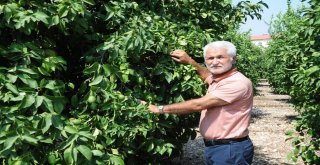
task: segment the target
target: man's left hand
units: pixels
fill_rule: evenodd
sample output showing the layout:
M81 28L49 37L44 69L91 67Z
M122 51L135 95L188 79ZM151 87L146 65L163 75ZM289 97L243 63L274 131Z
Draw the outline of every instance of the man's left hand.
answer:
M152 104L151 103L148 107L150 112L155 113L159 113L159 110L157 106ZM144 105L148 104L147 103L146 101L140 100L140 103Z
M158 115L159 111L159 110L157 106L152 104L151 103L148 107L150 112L155 113L157 113Z

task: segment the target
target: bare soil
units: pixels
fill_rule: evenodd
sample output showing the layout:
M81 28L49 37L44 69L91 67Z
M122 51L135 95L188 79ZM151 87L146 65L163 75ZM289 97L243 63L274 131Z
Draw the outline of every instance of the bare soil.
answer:
M273 94L266 80L261 80L258 87L258 95L254 97L254 106L252 114L252 120L249 129L249 135L254 144L255 150L253 165L300 165L304 163L300 160L296 163L288 160L287 156L293 149L291 142L286 133L289 130L294 130L293 122L298 113L294 111L293 106L287 101L291 98L286 95L281 95ZM184 145L184 152L183 156L172 161L172 164L195 165L199 165L203 164L203 152L204 148L203 139L199 133L198 136L193 140L189 140L189 142Z

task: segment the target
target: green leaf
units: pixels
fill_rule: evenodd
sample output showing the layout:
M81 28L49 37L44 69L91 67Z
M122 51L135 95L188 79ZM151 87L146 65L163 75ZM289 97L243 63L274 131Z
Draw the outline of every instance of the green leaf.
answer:
M36 96L35 103L35 108L39 108L37 107L41 106L42 102L43 104L44 96Z
M52 80L50 80L45 86L45 88L53 90L57 89L56 88L55 85L56 87L56 81Z
M114 70L112 66L107 64L104 64L103 66L104 74L106 77L110 76L113 72L114 74Z
M64 129L63 128L63 123L64 123L61 119L59 115L52 115L52 119L51 119L54 126L56 128L60 130Z
M51 26L56 25L58 25L60 21L59 18L60 17L56 15L52 17L51 18Z
M48 157L48 161L50 165L55 165L57 161L56 157L52 152Z
M74 161L76 165L77 164L78 154L78 150L75 148L73 148L72 150L73 158Z
M93 137L97 137L99 135L100 131L99 129L95 128L94 133L92 135Z
M65 125L64 130L69 133L74 134L78 133L77 129L71 126L66 126Z
M201 13L201 17L203 18L207 18L207 14L205 13Z
M96 77L90 84L89 82L89 86L97 85L103 80L103 76L99 75L101 76Z
M61 18L62 18L68 15L69 10L68 9L66 6L62 6L64 7L59 8L58 12Z
M31 95L26 95L23 100L21 106L21 108L27 108L34 104L35 102L35 97Z
M154 148L154 144L152 142L148 145L147 152L151 152Z
M171 82L173 78L173 74L169 72L168 71L165 75L165 78L169 84Z
M163 155L167 150L166 146L161 146L163 147L159 147L161 148L160 151L157 151L161 154L159 155Z
M186 6L187 5L189 4L189 0L183 0L183 2Z
M69 82L68 84L68 88L69 87L72 89L76 88L75 87L75 85L74 84Z
M104 155L104 153L99 150L92 150L92 154L95 156L96 156L100 157Z
M10 112L13 112L18 110L19 109L20 109L19 103L18 105L11 106L10 108Z
M45 97L44 98L44 102L43 103L47 110L48 110L52 113L55 113L54 108L52 102L53 101Z
M38 71L43 75L48 76L50 76L50 73L45 69L41 67L38 67Z
M123 159L119 156L115 155L112 154L111 156L110 154L110 158L111 164L124 165L125 164Z
M77 148L77 149L87 160L91 160L92 158L92 153L90 148L84 145L79 145Z
M45 139L38 140L41 142L49 144L53 144L53 140L49 138Z
M52 124L52 115L50 114L45 114L45 117L42 119L41 130L43 134L48 131L50 127Z
M85 68L83 72L84 72L84 75L89 75L95 73L100 69L101 65L97 63L95 63L90 66Z
M186 40L179 40L178 43L182 46L186 46L188 44Z
M8 74L7 76L9 79L11 83L15 83L17 79L17 76L16 75Z
M94 138L92 133L88 131L80 131L78 134L82 136L86 137L93 140L93 138Z
M295 148L293 152L295 154L293 155L298 155L299 153L299 149L297 148Z
M74 134L70 136L67 140L62 143L61 144L59 147L59 148L64 149L71 145L71 147L73 143L79 136L75 134Z
M19 77L21 80L23 82L31 88L35 89L38 88L38 84L36 80L31 79L27 78Z
M38 139L33 137L29 135L23 135L21 138L21 140L26 141L28 143L32 144L33 145L37 145L38 143Z
M20 136L14 136L12 137L6 138L6 140L4 142L4 149L1 151L7 150L13 146L13 145L19 137Z
M5 85L7 89L14 93L15 94L19 94L19 92L15 85L14 85L10 83L6 83Z
M94 0L83 0L84 2L90 5L95 5L95 4Z
M49 17L49 16L43 12L39 11L35 12L37 13L34 13L34 15L36 19L41 21L46 24L49 24L48 21L47 17L48 19Z
M129 80L129 75L125 74L121 74L122 81L125 83L127 83Z
M22 72L27 73L31 75L37 75L37 73L31 69L29 68L17 68L17 70Z
M320 70L319 66L314 66L310 67L310 68L306 70L306 75L309 76L314 73L318 71L320 71Z
M60 114L63 110L64 108L64 104L59 100L55 100L54 102L54 106L53 104L56 113Z
M71 105L73 106L77 106L79 102L78 97L77 95L73 95L71 98Z
M12 165L25 165L27 163L21 160L16 160L11 163L9 164Z
M74 161L73 160L72 153L73 147L71 146L65 150L64 153L64 158L68 165L69 164L73 164Z

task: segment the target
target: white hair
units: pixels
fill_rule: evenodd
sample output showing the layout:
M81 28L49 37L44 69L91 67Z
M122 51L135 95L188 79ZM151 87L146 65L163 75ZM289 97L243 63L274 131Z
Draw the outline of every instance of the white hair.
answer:
M227 54L232 58L236 56L236 49L235 45L230 42L226 41L214 41L216 42L212 42L206 45L203 49L204 57L206 56L207 49L210 48L215 49L213 50L218 50L222 48L228 49L227 50Z

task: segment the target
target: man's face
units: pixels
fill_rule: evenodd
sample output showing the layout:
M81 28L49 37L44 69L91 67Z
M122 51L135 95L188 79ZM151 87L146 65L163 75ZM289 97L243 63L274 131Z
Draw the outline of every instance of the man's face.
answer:
M236 59L236 57L233 57L233 59L227 54L227 50L226 48L222 48L217 50L210 48L208 48L205 57L205 63L207 67L207 68L211 73L215 75L219 75L224 73L230 70Z

